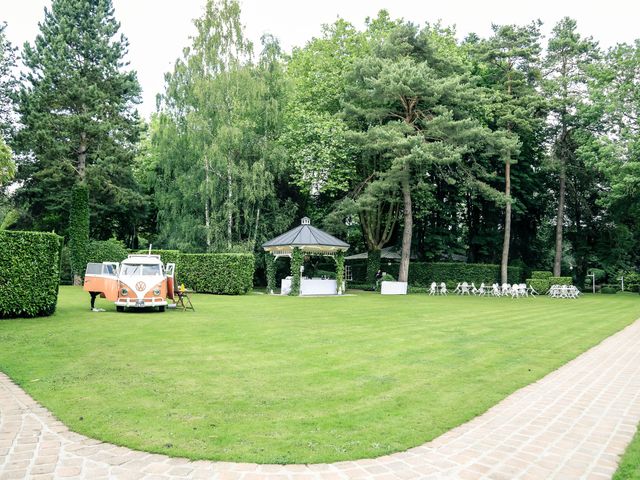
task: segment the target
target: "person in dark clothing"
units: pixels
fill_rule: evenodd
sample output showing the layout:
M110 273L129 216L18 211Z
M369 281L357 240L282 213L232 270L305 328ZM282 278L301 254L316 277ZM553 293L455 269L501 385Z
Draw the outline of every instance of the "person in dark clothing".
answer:
M100 294L100 292L89 292L91 296L91 310L94 311L99 311L99 310L95 308L95 300Z
M383 273L381 269L378 269L375 276L376 281L373 289L377 291L378 289L379 284L382 279L383 275Z

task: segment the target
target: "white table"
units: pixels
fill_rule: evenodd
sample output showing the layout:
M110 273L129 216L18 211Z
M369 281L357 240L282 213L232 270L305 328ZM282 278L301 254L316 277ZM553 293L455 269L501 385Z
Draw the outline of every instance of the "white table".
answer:
M300 295L337 295L337 281L334 279L323 279L317 278L309 279L303 278L301 280L300 291ZM291 290L291 285L292 279L286 278L281 281L281 295L288 295Z
M407 295L407 286L408 286L407 282L383 281L381 284L381 295Z

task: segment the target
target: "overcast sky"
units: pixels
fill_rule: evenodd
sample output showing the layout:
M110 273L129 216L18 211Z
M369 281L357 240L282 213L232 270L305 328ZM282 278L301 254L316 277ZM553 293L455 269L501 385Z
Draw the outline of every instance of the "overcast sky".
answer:
M554 23L565 15L577 19L580 32L585 35L592 35L604 48L620 42L630 42L639 37L640 0L537 0L533 1L499 0L314 0L241 0L243 19L248 37L258 44L262 33L270 33L276 36L287 51L296 46L303 46L311 37L319 35L321 25L342 17L361 27L365 18L376 14L383 7L394 17L401 17L420 24L440 20L447 25L455 25L460 39L471 31L483 36L489 35L492 23L502 24L509 23L523 24L539 18L545 23L543 30L547 35ZM155 110L155 95L163 90L163 74L170 70L194 32L192 20L202 13L205 0L113 0L117 18L130 42L129 61L138 74L143 90L143 103L139 108L145 117ZM0 0L0 21L8 22L7 33L13 44L21 47L25 41L32 42L38 32L38 24L43 18L43 8L51 4L49 0Z

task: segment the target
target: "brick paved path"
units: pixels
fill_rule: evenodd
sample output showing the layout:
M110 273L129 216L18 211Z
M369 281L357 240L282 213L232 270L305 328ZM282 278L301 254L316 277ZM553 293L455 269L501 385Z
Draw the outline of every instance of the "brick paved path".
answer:
M633 324L543 379L516 392L484 414L428 443L408 451L374 459L329 464L280 466L199 461L195 462L132 450L100 442L72 432L0 372L0 480L29 478L38 479L159 479L316 480L345 479L478 479L608 479L615 471L619 457L634 434L640 415L640 319Z

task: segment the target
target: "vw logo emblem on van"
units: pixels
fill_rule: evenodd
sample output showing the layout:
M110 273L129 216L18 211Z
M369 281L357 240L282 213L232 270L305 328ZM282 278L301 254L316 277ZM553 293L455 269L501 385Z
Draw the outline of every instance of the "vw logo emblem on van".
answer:
M135 286L136 290L142 292L142 291L146 290L146 284L142 281L138 281Z

